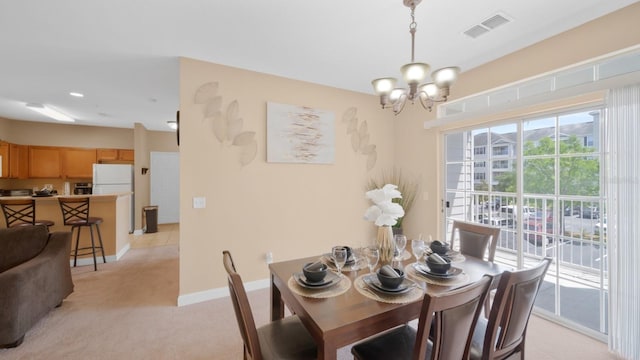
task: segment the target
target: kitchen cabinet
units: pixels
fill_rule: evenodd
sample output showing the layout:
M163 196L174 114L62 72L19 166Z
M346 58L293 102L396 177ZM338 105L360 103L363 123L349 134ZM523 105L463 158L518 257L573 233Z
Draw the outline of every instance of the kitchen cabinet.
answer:
M29 146L28 153L28 172L30 178L62 178L62 161L61 148L57 147L37 146Z
M64 148L61 150L62 156L62 174L64 178L93 178L93 164L95 164L97 159L96 154L96 149L70 148Z
M29 176L29 170L28 166L29 160L28 147L27 145L9 144L9 177L17 179L27 179Z
M100 163L115 163L113 162L122 163L127 163L134 164L134 150L128 149L97 149L97 161Z
M8 178L9 176L9 143L4 142L0 142L0 155L1 159L0 178Z

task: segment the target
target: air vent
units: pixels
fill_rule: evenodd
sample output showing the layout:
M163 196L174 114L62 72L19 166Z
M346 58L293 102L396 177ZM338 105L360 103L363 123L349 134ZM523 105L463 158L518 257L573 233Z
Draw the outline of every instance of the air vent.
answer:
M475 25L464 32L464 34L474 39L480 36L485 34L490 31L495 29L499 27L512 21L502 14L496 14L486 19L479 24Z
M476 38L488 32L490 30L480 25L477 25L465 31L464 34L470 37L475 38Z
M498 14L497 14L482 22L481 24L490 29L494 29L500 26L510 22L511 21L502 15Z

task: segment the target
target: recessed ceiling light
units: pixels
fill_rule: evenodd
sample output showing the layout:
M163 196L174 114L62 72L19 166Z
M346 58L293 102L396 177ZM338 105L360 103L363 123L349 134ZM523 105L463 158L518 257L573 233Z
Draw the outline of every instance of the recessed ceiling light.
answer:
M85 96L81 93L75 92L70 92L69 95L76 97L77 97L81 98Z

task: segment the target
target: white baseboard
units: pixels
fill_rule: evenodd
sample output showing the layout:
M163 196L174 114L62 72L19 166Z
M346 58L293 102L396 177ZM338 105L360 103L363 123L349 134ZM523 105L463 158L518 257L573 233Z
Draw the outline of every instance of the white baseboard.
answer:
M107 256L106 257L107 262L116 262L123 257L130 248L130 244L128 244L115 255L111 255ZM77 266L93 265L93 257L85 257L77 259ZM96 256L96 260L98 264L103 263L102 254L97 253ZM73 260L71 257L70 262L70 266L73 267Z
M177 300L177 306L185 306L229 296L229 292L228 287L223 287L182 295L180 295ZM270 279L263 279L245 283L244 284L246 291L252 291L267 288L270 286Z

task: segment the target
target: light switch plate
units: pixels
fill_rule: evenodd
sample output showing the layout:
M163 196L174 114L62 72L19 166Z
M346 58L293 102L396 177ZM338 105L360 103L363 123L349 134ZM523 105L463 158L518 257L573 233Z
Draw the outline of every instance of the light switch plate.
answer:
M206 208L206 198L204 197L194 197L193 200L193 208L197 208L195 209L202 208Z

